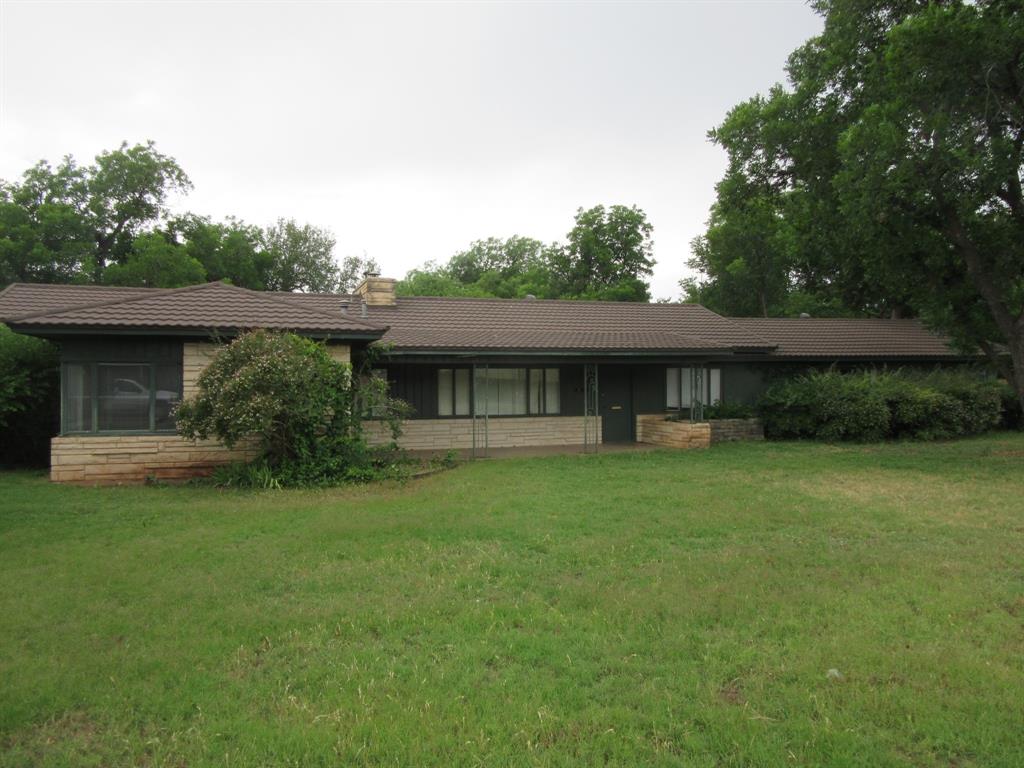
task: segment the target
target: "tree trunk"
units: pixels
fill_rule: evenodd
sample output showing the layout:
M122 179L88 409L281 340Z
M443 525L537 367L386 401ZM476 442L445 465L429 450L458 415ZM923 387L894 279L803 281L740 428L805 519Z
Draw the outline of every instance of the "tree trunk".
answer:
M950 208L944 232L965 261L969 278L985 301L996 324L1006 340L1011 362L1010 383L1016 393L1021 407L1024 412L1024 313L1014 316L1003 290L989 270L981 253L954 212Z
M1009 344L1012 369L1010 383L1014 387L1022 414L1022 418L1019 426L1024 431L1024 318L1017 323L1018 330L1015 339L1011 339Z

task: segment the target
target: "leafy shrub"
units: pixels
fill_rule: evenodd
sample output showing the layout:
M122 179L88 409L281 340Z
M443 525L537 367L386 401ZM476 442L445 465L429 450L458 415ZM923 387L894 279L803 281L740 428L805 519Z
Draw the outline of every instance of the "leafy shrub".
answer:
M303 486L371 479L382 474L381 452L369 449L361 433L364 404L372 401L375 414L387 421L396 440L407 409L402 402L387 397L387 383L367 376L354 376L350 366L333 360L324 345L292 334L254 331L241 336L220 351L198 378L198 394L180 404L177 411L178 430L186 437L204 439L213 436L230 448L252 439L259 444L260 456L253 464L220 470L220 483L250 487Z
M0 463L45 466L49 457L49 440L55 432L58 409L59 384L58 375L58 352L54 345L44 340L15 333L0 323L0 430L4 434L0 445Z
M704 413L705 419L711 420L716 419L740 419L751 418L757 415L756 410L753 406L740 403L717 403L717 404L706 407Z
M971 371L936 371L925 373L902 371L865 371L846 373L830 371L816 371L774 383L764 395L759 405L767 437L817 439L831 441L874 441L884 439L940 439L980 433L998 426L1001 417L1003 384L988 376Z

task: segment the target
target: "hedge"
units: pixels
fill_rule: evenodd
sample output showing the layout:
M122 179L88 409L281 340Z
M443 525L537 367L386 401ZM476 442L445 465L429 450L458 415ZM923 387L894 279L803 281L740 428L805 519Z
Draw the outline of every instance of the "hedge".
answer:
M58 393L58 352L54 345L41 339L14 333L7 326L0 324L0 434L4 435L0 443L0 465L26 465L47 466L49 459L49 441L56 431L59 414Z
M814 439L828 441L875 441L889 439L934 440L982 433L999 426L1002 421L1007 385L989 376L975 371L938 370L926 373L911 371L864 371L843 373L831 370L811 372L774 383L761 399L759 406L767 437L779 439Z

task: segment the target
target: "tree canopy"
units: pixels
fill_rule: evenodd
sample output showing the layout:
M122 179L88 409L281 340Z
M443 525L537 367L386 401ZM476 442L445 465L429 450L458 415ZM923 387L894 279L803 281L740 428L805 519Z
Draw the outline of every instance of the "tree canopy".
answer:
M396 288L400 295L464 296L514 298L532 295L543 298L598 299L622 301L648 301L650 297L647 279L652 273L652 227L640 208L615 205L607 209L601 205L576 211L575 224L564 243L545 244L529 237L492 238L476 241L441 265L429 263L409 272Z
M789 84L736 106L710 137L727 151L729 161L705 235L695 241L692 264L702 276L683 285L689 297L729 314L786 315L806 310L818 314L890 315L912 313L954 337L966 349L983 349L1013 382L1024 404L1024 114L1024 8L1003 0L925 2L921 0L818 0L813 6L825 19L824 31L791 54L787 68Z
M172 215L167 204L173 195L187 193L193 185L176 160L159 152L152 141L101 153L93 164L82 166L68 155L55 168L44 160L26 171L19 182L0 181L0 286L13 282L87 283L161 287L173 287L221 279L254 290L319 291L351 290L354 277L377 265L369 259L349 256L339 266L334 256L335 237L327 230L283 218L265 229L230 218L220 223L196 214Z

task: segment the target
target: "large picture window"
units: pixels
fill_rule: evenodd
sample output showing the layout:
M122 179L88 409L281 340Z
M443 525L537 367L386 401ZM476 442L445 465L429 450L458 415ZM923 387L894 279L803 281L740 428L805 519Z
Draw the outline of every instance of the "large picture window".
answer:
M673 368L666 369L666 408L671 409L689 409L693 400L692 386L693 372L691 368L687 367ZM721 401L721 368L703 369L702 381L703 389L701 401L706 405L712 405Z
M470 368L443 368L438 370L438 416L445 417L471 415L470 404L472 400L477 415L503 416L560 414L560 377L558 368L511 368L489 367L477 369L476 380L471 382Z
M181 365L154 363L93 363L64 363L63 372L62 433L171 432L175 427L173 412L182 395Z

